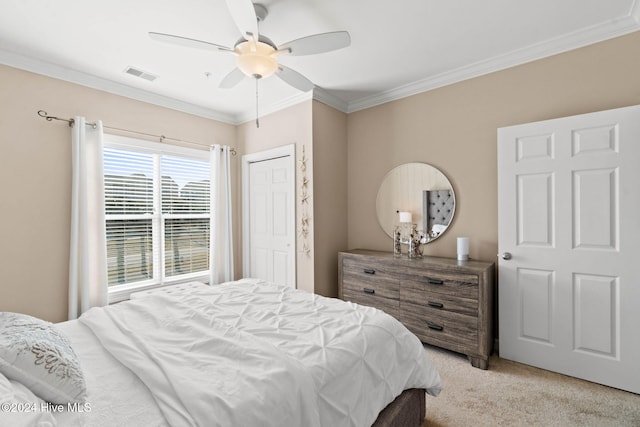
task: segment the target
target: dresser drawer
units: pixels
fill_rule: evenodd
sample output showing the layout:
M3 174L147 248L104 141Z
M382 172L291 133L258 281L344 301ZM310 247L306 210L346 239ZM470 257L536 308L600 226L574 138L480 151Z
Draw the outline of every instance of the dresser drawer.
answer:
M400 313L399 301L378 296L374 294L369 294L362 292L356 292L348 290L345 290L343 294L343 299L354 303L379 309L391 315L397 319L399 319Z
M447 294L432 292L419 292L412 288L401 284L400 287L400 303L401 309L415 312L416 314L437 313L440 311L446 311L476 317L478 316L478 299L463 298Z
M377 283L365 282L357 279L349 280L346 276L343 285L342 296L344 300L350 301L359 304L375 307L384 311L392 315L397 318L400 306L399 300L397 296L399 293L397 284L393 284L382 282Z
M453 275L444 273L429 271L425 272L417 269L408 269L401 277L401 285L405 294L412 300L412 295L426 292L447 294L452 296L478 300L478 276L473 274L457 274Z
M415 313L420 309L412 310L407 310L403 308L400 319L410 331L419 337L421 341L443 346L449 348L462 352L477 348L478 342L478 334L477 317L468 316L450 312L439 312L431 310L424 310L423 314Z
M342 269L342 286L343 294L349 293L364 294L371 297L381 297L395 300L399 300L399 284L398 279L386 271L384 265L378 265L353 259L344 259Z

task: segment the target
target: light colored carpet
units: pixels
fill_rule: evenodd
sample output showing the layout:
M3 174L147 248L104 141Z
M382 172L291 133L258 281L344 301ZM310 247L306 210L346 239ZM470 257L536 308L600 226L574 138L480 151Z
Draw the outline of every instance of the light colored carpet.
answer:
M489 370L485 371L472 367L465 356L426 345L426 350L440 372L444 388L438 397L426 396L426 420L422 427L508 426L581 426L607 427L640 426L640 395L630 393L506 360L493 355L489 363Z

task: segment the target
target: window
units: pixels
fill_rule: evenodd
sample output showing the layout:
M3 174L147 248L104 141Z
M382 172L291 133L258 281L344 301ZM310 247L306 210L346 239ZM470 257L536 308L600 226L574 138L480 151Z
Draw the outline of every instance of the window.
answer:
M111 294L122 291L128 295L132 290L203 277L209 272L209 234L210 218L209 169L208 152L105 135L104 163L108 282Z

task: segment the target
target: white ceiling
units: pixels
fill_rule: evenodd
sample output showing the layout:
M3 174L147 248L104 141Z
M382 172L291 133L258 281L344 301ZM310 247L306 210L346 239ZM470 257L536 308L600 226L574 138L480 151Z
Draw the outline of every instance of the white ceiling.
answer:
M306 76L318 86L313 97L346 112L354 111L631 32L640 29L640 0L398 0L393 2L354 0L259 0L269 9L269 15L260 25L260 32L278 44L316 33L345 30L351 34L351 46L337 51L310 56L280 58L282 63ZM235 57L229 54L164 44L150 39L148 31L174 34L232 47L240 36L227 9L225 0L0 0L0 63L66 80L118 94L235 124L250 120L256 112L256 82L248 77L233 89L217 89L219 82L235 65ZM259 104L262 115L313 96L292 88L275 76L259 81ZM128 65L159 76L153 83L124 73Z

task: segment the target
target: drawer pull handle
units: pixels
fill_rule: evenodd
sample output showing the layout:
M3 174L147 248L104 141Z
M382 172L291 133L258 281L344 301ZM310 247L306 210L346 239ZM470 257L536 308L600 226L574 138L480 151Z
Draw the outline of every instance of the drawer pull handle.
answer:
M368 294L375 294L375 290L370 288L363 288L363 291Z
M441 331L444 329L443 326L427 322L427 324L428 328L434 330Z
M373 269L364 269L364 271L363 269L364 273L369 274L375 274L375 270Z
M429 278L428 281L429 284L442 285L444 283L443 280L439 279L435 279Z
M436 302L428 301L428 306L436 308L443 308L443 304L441 303Z

